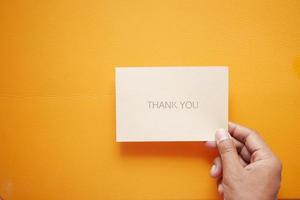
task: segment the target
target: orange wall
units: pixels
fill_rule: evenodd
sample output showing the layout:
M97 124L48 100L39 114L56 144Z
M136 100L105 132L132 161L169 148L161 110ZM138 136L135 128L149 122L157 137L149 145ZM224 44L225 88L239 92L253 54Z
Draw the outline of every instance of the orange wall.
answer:
M161 0L117 0L73 1L63 0L35 1L1 1L0 6L0 162L0 194L6 199L194 199L217 198L215 183L209 176L211 162L216 153L206 149L199 143L143 143L119 144L115 143L114 67L120 65L124 66L187 65L228 65L230 72L230 120L247 125L261 132L266 141L282 160L284 165L282 188L279 195L283 198L300 198L300 100L300 1L263 1L259 0L237 1Z

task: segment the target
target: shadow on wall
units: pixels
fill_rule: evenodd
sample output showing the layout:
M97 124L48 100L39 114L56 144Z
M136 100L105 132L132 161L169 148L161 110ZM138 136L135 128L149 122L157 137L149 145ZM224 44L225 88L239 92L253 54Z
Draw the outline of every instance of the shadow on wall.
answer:
M218 154L216 149L212 149L205 147L203 142L125 142L120 144L120 151L123 156L158 156L173 157L171 156L178 157L198 157L205 158L208 160L212 161Z

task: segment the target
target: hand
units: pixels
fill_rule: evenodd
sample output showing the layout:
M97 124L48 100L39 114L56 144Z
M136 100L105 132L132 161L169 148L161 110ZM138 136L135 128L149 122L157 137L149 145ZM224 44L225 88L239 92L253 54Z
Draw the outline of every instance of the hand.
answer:
M217 147L220 154L220 157L215 158L214 163L211 169L211 176L217 179L218 187L218 192L227 200L272 200L277 199L277 195L280 187L282 166L281 162L273 153L257 133L247 128L233 123L229 123L229 133L221 129L216 132L216 142L206 142L206 146L213 147Z

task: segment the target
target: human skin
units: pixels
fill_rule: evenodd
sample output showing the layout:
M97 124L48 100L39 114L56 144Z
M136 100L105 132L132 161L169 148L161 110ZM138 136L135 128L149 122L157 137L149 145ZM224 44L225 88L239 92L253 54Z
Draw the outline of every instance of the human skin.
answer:
M220 129L215 133L216 142L206 142L206 146L213 148L218 148L220 156L216 157L213 162L213 165L211 169L211 176L217 180L217 184L218 192L227 200L272 200L277 199L277 195L280 187L282 166L281 162L275 155L259 135L255 131L240 125L230 122L228 128L228 132L224 131L224 129Z

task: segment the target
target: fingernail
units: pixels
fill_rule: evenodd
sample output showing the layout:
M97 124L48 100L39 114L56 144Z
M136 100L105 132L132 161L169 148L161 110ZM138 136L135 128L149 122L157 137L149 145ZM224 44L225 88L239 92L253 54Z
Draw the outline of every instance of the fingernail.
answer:
M214 175L216 170L216 166L217 165L213 164L210 171L211 176L214 177Z
M215 138L217 142L218 143L222 141L230 138L229 134L223 129L221 128L222 129L218 129L215 135Z
M221 195L224 191L223 184L221 182L218 186L218 191Z

